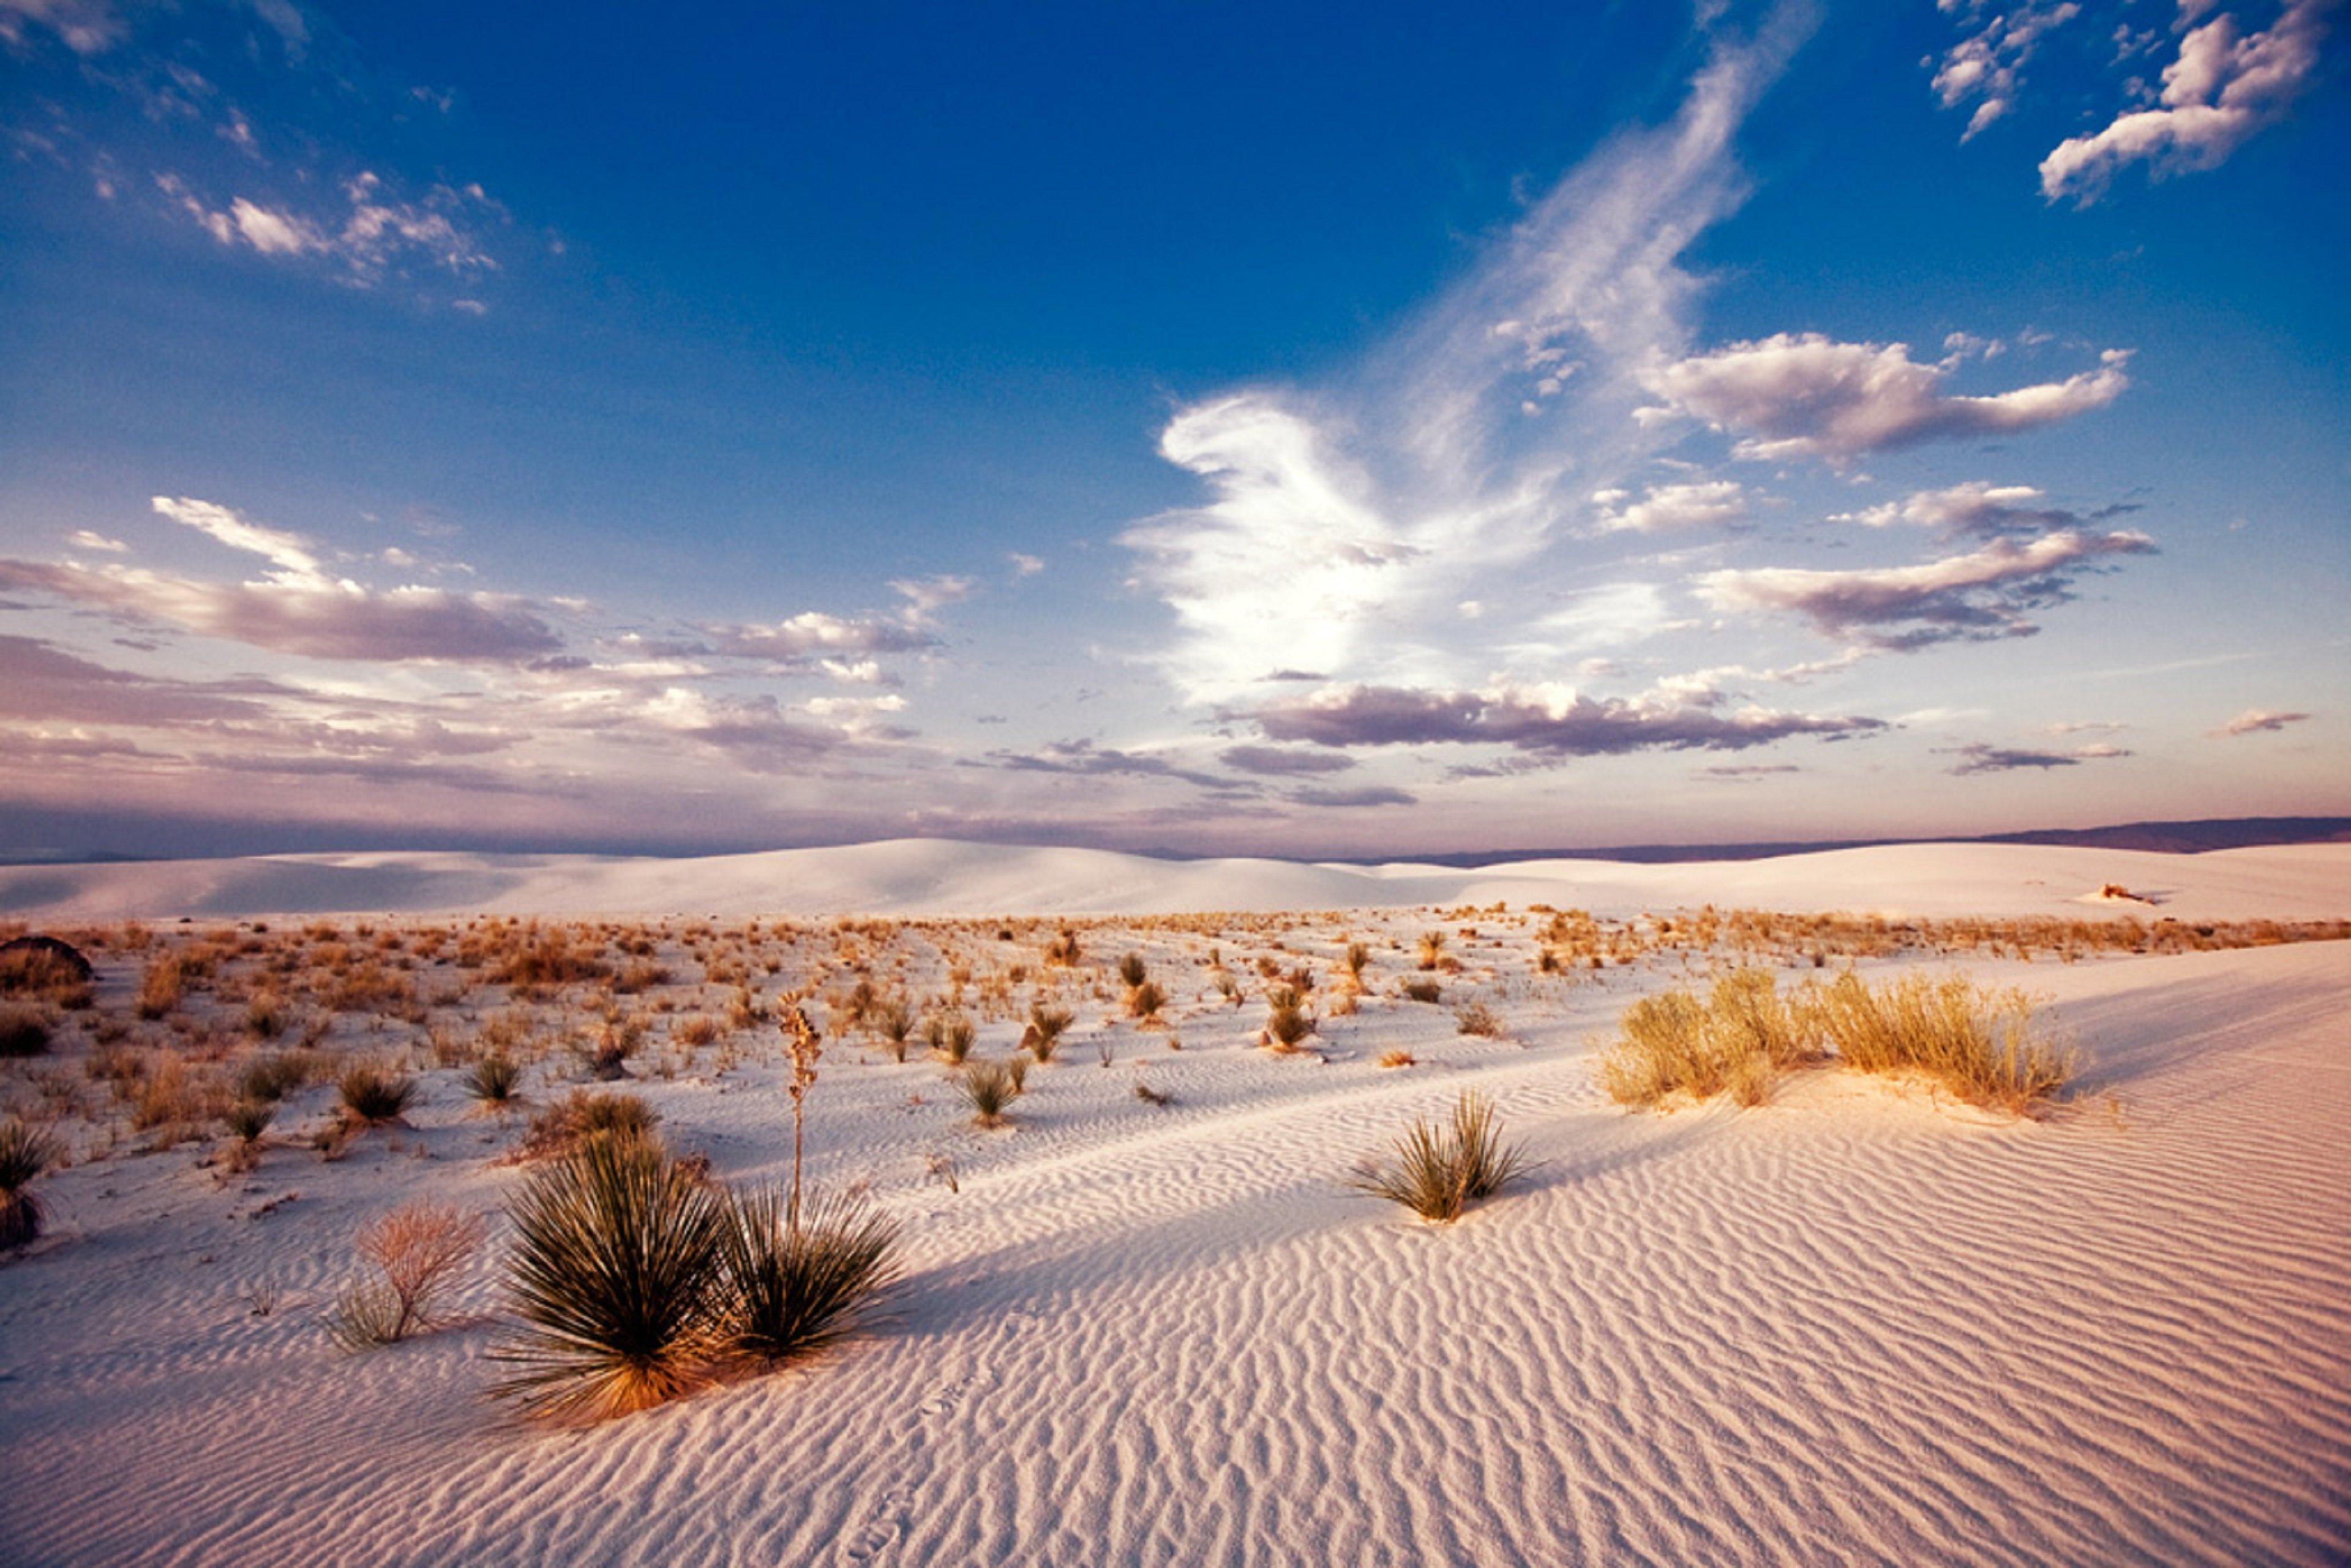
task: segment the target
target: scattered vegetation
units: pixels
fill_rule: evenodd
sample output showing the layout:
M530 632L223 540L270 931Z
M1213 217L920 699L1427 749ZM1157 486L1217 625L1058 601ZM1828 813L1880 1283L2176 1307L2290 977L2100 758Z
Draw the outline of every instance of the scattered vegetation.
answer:
M1402 1205L1433 1223L1452 1223L1470 1206L1498 1193L1531 1166L1520 1146L1503 1143L1491 1103L1475 1092L1464 1092L1457 1102L1449 1123L1416 1122L1397 1142L1388 1158L1365 1160L1350 1184L1355 1190Z
M37 1239L46 1223L46 1211L39 1196L29 1189L32 1184L60 1160L63 1152L52 1136L12 1115L0 1122L0 1250L14 1250Z
M1489 1006L1482 1002L1471 1002L1458 1009L1455 1016L1457 1034L1496 1040L1503 1038L1505 1031L1499 1018Z
M352 1064L342 1072L338 1082L339 1100L349 1121L360 1126L382 1126L401 1120L413 1099L417 1086L413 1077L380 1065L363 1062Z
M659 1113L640 1095L628 1092L577 1089L542 1107L529 1121L518 1155L526 1160L554 1158L569 1155L590 1141L653 1142Z
M480 1218L444 1204L419 1201L385 1215L361 1231L354 1243L359 1257L375 1270L375 1276L347 1290L339 1298L329 1322L331 1334L347 1348L356 1350L392 1343L435 1325L440 1301L480 1250L485 1230Z

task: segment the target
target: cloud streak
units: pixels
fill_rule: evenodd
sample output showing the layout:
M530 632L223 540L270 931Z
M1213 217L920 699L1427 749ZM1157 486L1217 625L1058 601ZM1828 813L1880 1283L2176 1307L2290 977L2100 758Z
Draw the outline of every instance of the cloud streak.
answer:
M1324 690L1299 702L1261 707L1251 716L1270 739L1333 747L1378 747L1416 744L1492 744L1551 758L1617 755L1652 749L1741 750L1796 736L1850 737L1885 728L1882 720L1855 716L1824 716L1750 707L1724 715L1707 706L1599 698L1574 692L1536 692L1505 688L1489 692L1438 692L1348 685Z

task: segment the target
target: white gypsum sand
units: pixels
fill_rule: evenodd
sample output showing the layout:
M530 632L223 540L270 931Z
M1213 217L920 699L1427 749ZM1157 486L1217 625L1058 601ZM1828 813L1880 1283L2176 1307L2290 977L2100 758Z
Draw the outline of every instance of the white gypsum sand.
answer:
M2055 1562L2328 1563L2351 1549L2351 1145L2338 1130L2351 1050L2351 943L2018 957L1998 934L1846 932L1866 975L1949 969L2034 990L2090 1060L2075 1097L2034 1121L1985 1113L1918 1084L1800 1072L1765 1105L1626 1113L1595 1089L1591 1061L1632 999L1747 961L1795 982L1818 972L1806 947L1684 946L1631 915L1702 906L2117 922L2339 919L2351 912L2351 857L2335 846L2170 856L1987 846L1909 846L1725 865L1364 869L889 844L697 862L382 855L7 871L0 901L53 925L143 915L150 946L99 948L97 1008L61 1015L51 1052L0 1067L12 1106L56 1114L79 1158L42 1180L52 1233L0 1276L0 1560L53 1563ZM984 1132L920 1040L903 1064L863 1032L829 1040L807 1126L812 1181L863 1184L905 1227L908 1277L893 1322L811 1364L582 1431L533 1428L486 1396L501 1301L486 1259L456 1294L457 1322L410 1342L350 1355L321 1327L364 1223L419 1197L487 1215L499 1250L519 1126L478 1114L424 1037L462 1049L501 1016L521 1025L540 1103L581 1076L560 1040L615 1009L645 1027L632 1071L669 1143L735 1182L789 1172L788 1066L772 1020L691 1050L672 1038L681 1019L724 1015L739 974L762 998L820 976L836 998L860 973L921 1004L957 992L987 1060L1008 1055L1033 995L1077 1016L999 1132ZM330 1118L331 1084L291 1096L255 1170L222 1178L217 1134L145 1154L92 1067L109 1049L225 1072L253 1055L241 997L277 987L298 1036L330 982L374 966L409 996L337 1015L319 1044L339 1060L404 1056L422 1081L408 1128L366 1133L329 1161L304 1142ZM1468 1089L1488 1094L1541 1169L1447 1229L1346 1190L1353 1164ZM667 972L514 997L456 962L465 934L418 941L434 912L479 906L546 915L704 912L592 935L613 978L632 960ZM1045 965L1051 920L774 925L771 913L855 910L1114 914L1079 925L1080 967ZM1255 1046L1269 977L1304 966L1322 1020L1313 1052L1281 1058ZM1539 968L1540 902L1593 910L1625 962ZM155 956L207 946L217 961L161 1019L138 1020L131 998ZM1172 996L1160 1028L1127 1019L1113 964L1132 949ZM412 910L301 935L308 919L227 920L314 907ZM1348 939L1372 948L1356 1010L1336 1011ZM1501 1019L1500 1040L1458 1033L1455 1008L1478 1001ZM1158 921L1151 910L1346 910ZM1435 929L1450 968L1418 969L1418 937ZM2161 902L2099 904L2105 882ZM1218 992L1212 946L1244 1003Z

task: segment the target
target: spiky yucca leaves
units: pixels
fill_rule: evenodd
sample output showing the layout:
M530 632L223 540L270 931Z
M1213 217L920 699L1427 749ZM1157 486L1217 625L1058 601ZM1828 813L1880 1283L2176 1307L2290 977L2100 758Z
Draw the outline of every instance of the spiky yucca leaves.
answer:
M399 1120L414 1094L414 1079L392 1070L360 1062L347 1069L339 1081L339 1095L348 1118L361 1125L381 1125Z
M1367 1160L1349 1185L1359 1191L1400 1204L1436 1223L1452 1223L1472 1204L1494 1195L1531 1166L1520 1146L1503 1143L1491 1102L1472 1092L1465 1092L1456 1103L1449 1125L1433 1122L1417 1122L1398 1140L1391 1158Z
M516 1234L507 1266L507 1287L524 1330L492 1354L519 1369L496 1387L534 1416L599 1419L648 1407L688 1391L704 1377L721 1340L722 1256L730 1218L726 1196L689 1176L659 1149L639 1139L595 1138L529 1178L510 1207Z
M12 1116L0 1123L0 1249L9 1249L29 1244L39 1237L46 1218L46 1209L37 1195L28 1190L30 1185L56 1163L63 1151L47 1134Z
M878 1301L899 1279L897 1223L853 1193L806 1200L797 1227L788 1221L786 1198L775 1189L763 1188L733 1198L721 1247L726 1301L721 1335L726 1354L755 1366L770 1366L827 1348L869 1323Z
M469 1095L486 1108L507 1109L518 1096L523 1068L519 1063L501 1051L494 1051L473 1062L463 1074L461 1081Z
M974 1111L977 1124L987 1128L1003 1124L1006 1107L1024 1091L1021 1078L1012 1069L1011 1063L996 1061L971 1061L966 1065L959 1080L960 1091Z
M1061 1039L1074 1019L1070 1009L1046 1006L1040 1002L1032 1005L1028 1025L1024 1031L1021 1043L1040 1063L1050 1061Z

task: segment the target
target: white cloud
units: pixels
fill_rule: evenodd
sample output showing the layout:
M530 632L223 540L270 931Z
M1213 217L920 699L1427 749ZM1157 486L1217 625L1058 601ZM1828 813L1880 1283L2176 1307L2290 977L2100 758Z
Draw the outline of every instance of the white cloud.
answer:
M1202 480L1206 502L1145 520L1121 537L1143 559L1136 580L1174 611L1178 638L1161 660L1170 678L1194 701L1229 701L1277 669L1420 679L1451 660L1465 624L1497 625L1484 575L1517 570L1559 537L1580 510L1562 482L1573 470L1584 495L1633 466L1658 440L1627 417L1640 399L1635 367L1687 350L1686 307L1697 286L1678 259L1696 237L1735 207L1744 190L1729 145L1745 115L1812 22L1808 6L1779 6L1751 42L1719 49L1669 121L1617 135L1544 195L1461 282L1343 382L1320 392L1262 386L1185 407L1162 434L1161 455ZM1489 604L1486 622L1465 623L1456 609L1467 598Z
M940 608L968 599L976 587L970 577L941 574L917 580L892 580L888 585L907 601L906 619L911 624L927 622Z
M2147 162L2157 172L2214 168L2255 132L2282 115L2304 89L2317 68L2320 43L2339 0L2287 0L2276 22L2266 30L2244 35L2233 14L2223 14L2182 37L2177 57L2162 72L2163 86L2156 107L2126 111L2095 133L2068 139L2045 156L2039 170L2043 194L2053 201L2071 195L2085 204L2101 194L2116 172L2131 162ZM2181 20L2188 23L2210 7L2204 0L2182 0Z
M1745 749L1802 734L1837 738L1885 728L1882 720L1797 714L1750 706L1728 714L1656 695L1632 699L1595 698L1569 687L1540 683L1473 691L1444 691L1347 685L1322 689L1301 700L1269 705L1251 716L1270 739L1339 748L1413 744L1499 744L1524 753L1553 757L1612 755L1652 749Z
M37 26L51 32L75 54L87 57L102 53L122 40L128 29L109 0L0 0L0 39L16 46L23 43L30 27Z
M319 585L326 581L313 546L302 537L250 522L229 507L194 498L157 497L151 498L154 512L204 533L232 549L261 556L279 568L275 580Z
M156 187L224 247L246 246L265 256L285 258L318 256L338 265L347 281L370 287L413 262L465 277L497 268L475 229L482 221L504 221L506 212L475 183L461 187L435 183L414 202L390 198L381 175L364 172L342 183L343 210L308 214L237 194L224 209L208 204L180 175L158 174Z
M1989 11L1985 0L1938 0L1938 10L1961 13L1966 26L1975 29L1943 55L1931 86L1945 109L1955 108L1972 99L1978 101L1961 140L1970 139L2012 109L2020 85L2020 73L2046 33L2079 16L2081 7L2074 3L2044 4L2031 0L2009 9Z
M2310 713L2257 708L2249 708L2210 734L2217 737L2234 737L2251 734L2280 731L2291 725L2309 720L2313 716Z
M869 616L841 617L811 610L769 625L710 625L699 629L709 638L713 651L726 656L797 663L821 656L850 659L878 653L921 651L936 645L935 635L901 619Z
M1830 521L1853 522L1874 528L1905 525L1934 528L1949 534L1973 534L1986 537L2032 532L2074 526L2083 519L2068 509L2033 505L2045 499L2042 491L2027 486L1997 486L1982 481L1970 481L1956 486L1916 492L1899 501L1890 501L1855 512L1831 516Z
M2127 355L2109 350L2099 370L1986 396L1953 395L1945 390L1949 371L1940 365L1913 362L1907 344L1847 343L1810 331L1731 344L1699 355L1654 365L1644 379L1672 408L1644 411L1653 422L1677 409L1721 430L1746 433L1734 451L1743 458L1771 460L1814 455L1836 460L1931 439L2017 431L2041 426L2106 405L2129 383L2121 367Z
M68 542L80 549L111 554L128 553L129 546L122 540L101 535L88 529L77 529L68 536Z
M1022 552L1015 551L1008 553L1007 559L1013 568L1017 577L1027 578L1041 572L1045 570L1046 562L1039 557Z
M2065 529L2024 543L1999 538L1975 551L1907 567L1831 570L1782 568L1719 570L1700 575L1696 585L1702 598L1722 609L1785 612L1802 615L1825 634L1856 637L1883 648L1914 648L1950 640L2028 635L2039 629L2026 612L2068 600L2073 576L2105 558L2153 551L2153 543L2145 534L2125 530L2099 535Z
M1625 505L1625 491L1612 489L1596 492L1592 498L1599 509L1599 531L1667 532L1721 526L1745 516L1747 503L1742 486L1735 481L1715 480L1669 484L1649 487L1642 500Z

